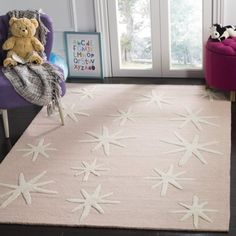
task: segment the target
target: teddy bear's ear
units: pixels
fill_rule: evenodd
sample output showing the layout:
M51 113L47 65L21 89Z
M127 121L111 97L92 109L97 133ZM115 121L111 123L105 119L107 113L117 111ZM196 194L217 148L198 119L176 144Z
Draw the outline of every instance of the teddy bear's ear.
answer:
M17 20L17 18L13 17L12 17L9 22L9 25L12 26L14 22L18 21Z
M39 24L38 25L38 21L35 19L30 19L31 23L36 27L34 28L37 28Z

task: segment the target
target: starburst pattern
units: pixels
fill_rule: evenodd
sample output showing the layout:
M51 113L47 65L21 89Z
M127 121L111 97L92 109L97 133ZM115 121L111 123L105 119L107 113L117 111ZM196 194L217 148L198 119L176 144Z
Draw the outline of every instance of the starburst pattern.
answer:
M180 203L178 204L182 206L187 209L185 210L180 210L172 211L172 213L186 213L180 220L180 221L184 221L188 219L189 217L193 217L193 224L195 228L198 228L199 226L199 218L200 218L211 223L212 223L212 220L204 213L209 212L218 212L218 210L212 209L204 209L204 205L205 206L209 203L207 202L202 202L200 205L198 196L193 196L193 201L192 205L188 205L183 203Z
M75 122L78 122L78 117L83 116L89 117L88 116L90 115L86 113L85 112L76 110L76 105L74 104L63 104L63 111L64 119L69 118ZM59 114L58 112L57 116Z
M182 128L189 123L192 123L198 130L202 130L202 128L201 124L204 124L213 126L218 127L218 125L214 123L208 121L207 119L210 119L217 118L217 116L202 116L198 115L204 110L202 109L200 109L194 112L190 109L186 107L185 110L186 110L186 114L181 113L177 113L177 115L181 116L178 118L173 118L170 120L175 121L183 121L183 123L178 127L181 128Z
M217 93L208 89L206 90L207 89L203 89L200 94L201 98L207 99L212 102L215 100L217 100L224 99L225 101L225 98L223 94Z
M193 156L194 156L198 159L204 164L208 164L201 153L201 151L202 151L214 154L222 155L223 154L219 152L211 149L206 148L206 146L207 146L219 143L214 141L213 142L201 143L199 143L199 136L197 135L195 135L192 141L192 142L187 141L176 132L174 132L175 135L179 141L178 142L174 141L170 141L162 140L161 141L166 143L175 145L180 147L180 148L170 151L166 152L166 154L182 152L184 152L184 154L181 158L179 162L180 167L181 166L187 163L188 160Z
M85 133L87 134L95 138L96 139L90 140L79 140L79 142L88 143L99 143L91 150L94 151L102 147L104 147L103 148L105 155L109 156L110 154L110 145L114 145L125 148L126 146L118 141L118 140L132 138L136 138L133 136L120 136L118 135L122 133L122 131L119 131L111 135L110 133L109 135L109 131L107 127L103 126L102 129L102 134L98 134L89 131Z
M80 96L80 100L90 99L94 99L96 87L97 86L90 88L82 88L76 91L77 90L72 91L72 93L79 94Z
M142 117L136 113L133 112L131 107L129 107L127 111L126 111L119 109L117 110L118 114L112 114L108 116L114 117L118 117L113 121L118 121L120 122L120 126L123 126L128 121L135 122L135 119L134 118L138 117Z
M171 104L168 100L172 98L170 97L166 97L164 93L158 93L158 94L153 90L152 89L151 94L147 95L141 95L143 98L136 100L139 102L146 102L147 104L148 105L153 104L157 105L161 110L162 108L162 104Z
M88 162L82 161L82 163L81 167L71 167L71 169L80 171L76 173L75 176L83 175L84 173L83 181L87 181L91 173L92 174L96 176L100 176L100 171L106 171L109 169L107 168L100 168L104 166L104 164L98 164L97 166L97 161L96 159L91 163L89 164Z
M50 157L48 153L47 155L47 151L54 151L58 150L54 148L50 148L51 143L44 144L44 138L41 138L37 144L36 145L30 144L28 144L26 145L30 148L21 149L17 149L17 151L21 151L26 152L23 156L24 157L30 156L32 157L32 161L35 162L40 155L43 157L48 158Z
M101 185L99 185L92 194L87 193L84 189L81 189L81 194L83 197L82 199L80 198L67 199L67 201L74 203L78 203L80 205L72 210L72 212L75 212L81 209L82 209L82 213L80 218L80 222L81 222L89 215L91 208L93 208L99 212L101 214L105 213L104 212L103 208L99 205L104 204L117 204L121 202L117 201L107 199L105 199L114 194L112 192L102 195L100 195L101 189Z
M181 190L184 188L176 181L183 181L194 180L191 178L183 178L178 176L180 176L186 173L184 171L174 174L173 171L173 165L171 165L166 173L160 170L155 168L154 170L158 176L146 177L146 179L156 180L158 181L156 184L152 185L152 188L156 188L162 185L162 187L160 195L162 196L166 196L168 188L168 187L170 184L175 187Z
M1 205L1 209L6 207L21 195L22 195L26 203L26 204L30 205L32 201L31 197L30 192L36 193L53 194L57 194L57 192L41 188L43 186L55 182L53 181L36 182L39 180L46 174L46 170L40 174L28 181L29 182L26 181L23 173L20 173L18 180L18 185L16 185L0 183L0 186L9 188L14 190L12 190L4 194L0 195L0 198L3 198L9 196Z

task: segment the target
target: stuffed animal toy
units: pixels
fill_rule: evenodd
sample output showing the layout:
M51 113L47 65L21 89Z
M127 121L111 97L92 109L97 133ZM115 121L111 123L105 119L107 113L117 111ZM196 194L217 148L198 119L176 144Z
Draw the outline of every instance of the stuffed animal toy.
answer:
M229 37L236 37L236 31L235 27L230 25L226 26L223 27L222 25L218 24L214 24L210 29L211 33L210 31L210 38L214 41L222 41L228 38Z
M44 47L40 41L34 36L36 32L38 26L38 22L36 19L18 18L12 17L9 22L10 29L12 36L5 41L2 47L3 49L8 51L7 56L3 63L5 67L18 65L17 63L25 64L26 63L31 63L42 64L44 60L37 52L44 52Z

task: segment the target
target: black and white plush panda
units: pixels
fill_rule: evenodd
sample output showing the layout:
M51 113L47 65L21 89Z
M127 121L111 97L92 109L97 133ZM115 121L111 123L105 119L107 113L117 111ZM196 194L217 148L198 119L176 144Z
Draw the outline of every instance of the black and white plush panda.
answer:
M229 37L236 37L236 29L235 27L231 25L225 26L223 27L222 25L218 24L214 24L210 29L211 33L210 31L210 38L215 41L222 41L228 38Z

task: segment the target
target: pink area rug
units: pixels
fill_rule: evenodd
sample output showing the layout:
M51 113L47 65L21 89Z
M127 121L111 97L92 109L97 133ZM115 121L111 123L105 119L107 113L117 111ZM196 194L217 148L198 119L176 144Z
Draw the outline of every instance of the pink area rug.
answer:
M206 92L202 86L133 85L69 84L67 93L63 100L66 124L62 128L58 114L47 117L45 108L40 112L16 144L0 166L0 223L108 227L149 229L225 231L229 230L230 204L230 166L231 106L229 102L217 94Z

